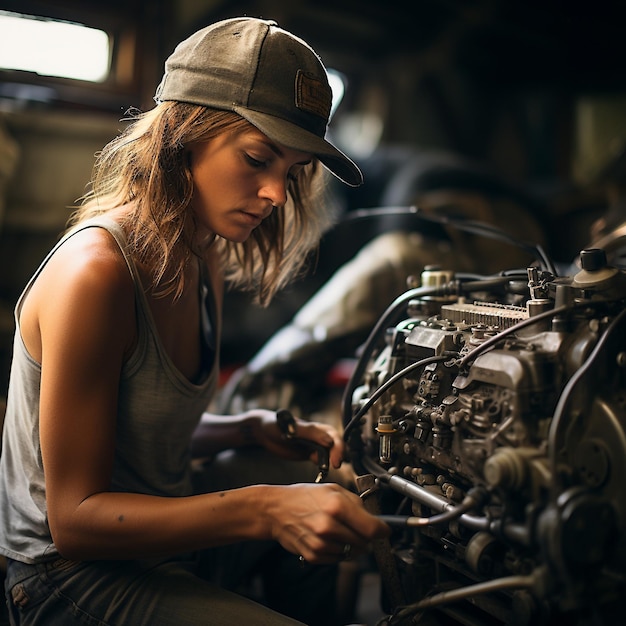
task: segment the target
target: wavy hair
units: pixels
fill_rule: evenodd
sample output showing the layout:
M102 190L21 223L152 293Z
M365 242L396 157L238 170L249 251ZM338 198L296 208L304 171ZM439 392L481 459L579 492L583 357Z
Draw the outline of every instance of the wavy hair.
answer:
M223 133L242 133L252 126L236 113L183 103L167 101L144 113L135 112L125 120L131 122L122 133L97 154L91 183L79 206L71 216L68 226L72 227L85 220L106 214L126 204L129 208L122 222L131 256L149 270L152 280L150 287L156 295L181 294L184 287L184 267L191 257L201 254L194 249L195 219L190 204L193 192L193 182L185 148L195 143L207 141ZM278 290L305 271L322 234L333 223L331 204L324 201L324 176L316 159L288 183L288 200L285 206L277 208L256 228L244 243L233 243L216 235L212 245L218 246L224 267L224 274L229 284L253 292L258 303L267 305Z

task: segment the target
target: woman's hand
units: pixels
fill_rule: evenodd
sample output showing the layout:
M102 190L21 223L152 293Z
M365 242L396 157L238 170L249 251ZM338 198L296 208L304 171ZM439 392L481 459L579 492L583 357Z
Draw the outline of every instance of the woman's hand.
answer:
M328 424L316 422L310 422L296 418L292 418L292 427L288 431L281 427L276 412L260 409L249 412L249 415L255 417L257 421L257 426L254 430L257 442L269 451L283 458L290 459L309 459L315 463L319 463L318 448L322 447L328 451L330 462L334 468L340 468L345 450L343 441L337 430Z
M379 519L366 511L360 498L355 494L334 483L316 484L306 483L267 489L272 490L277 489L276 497L266 497L262 509L269 519L271 537L277 541L286 549L293 553L301 556L303 560L313 563L329 563L345 559L366 551L373 540L387 537L390 531L389 527Z

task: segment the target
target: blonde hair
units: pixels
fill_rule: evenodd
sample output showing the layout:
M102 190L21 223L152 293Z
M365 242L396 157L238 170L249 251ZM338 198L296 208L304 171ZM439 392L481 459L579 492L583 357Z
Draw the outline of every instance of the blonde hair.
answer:
M157 296L172 293L179 296L184 287L184 266L195 253L193 244L196 227L193 213L189 208L193 190L193 183L185 148L227 132L240 133L250 128L250 124L235 113L178 102L162 102L146 113L136 113L128 120L133 122L97 155L92 182L79 207L70 218L69 227L88 219L105 214L125 205L131 207L123 222L130 254L151 271L152 281L151 288ZM279 207L253 231L244 243L233 243L216 235L213 243L220 251L226 278L230 285L253 291L258 302L266 306L278 290L305 271L322 234L332 221L330 204L323 201L323 184L322 169L316 159L288 183L288 203L283 207Z

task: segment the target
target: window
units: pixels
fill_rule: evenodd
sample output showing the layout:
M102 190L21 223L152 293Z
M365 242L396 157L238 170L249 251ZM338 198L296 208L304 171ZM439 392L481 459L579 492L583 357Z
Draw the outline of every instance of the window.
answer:
M51 76L96 82L102 82L108 77L110 66L110 52L109 37L104 31L74 23L0 11L0 68L32 72L44 76Z

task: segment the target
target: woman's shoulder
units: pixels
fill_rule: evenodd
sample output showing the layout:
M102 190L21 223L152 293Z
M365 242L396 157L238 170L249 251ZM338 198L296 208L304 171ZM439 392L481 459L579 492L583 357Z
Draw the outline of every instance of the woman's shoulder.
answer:
M102 227L91 227L77 230L67 238L50 259L49 263L51 267L57 266L67 278L71 277L78 279L84 275L91 280L100 283L112 280L126 282L131 278L126 260L118 242L110 231Z
M110 299L112 307L121 302L130 302L134 297L134 286L132 277L122 251L113 235L104 228L87 228L77 230L64 240L47 260L34 280L29 293L29 299L42 302L66 298L78 303L87 299L96 299L103 303Z
M88 228L76 232L62 243L47 260L31 285L22 302L20 320L22 335L31 355L37 359L41 350L41 334L47 329L57 333L70 327L83 336L114 332L126 343L132 342L134 329L133 320L135 290L133 281L121 250L112 235L102 228Z

